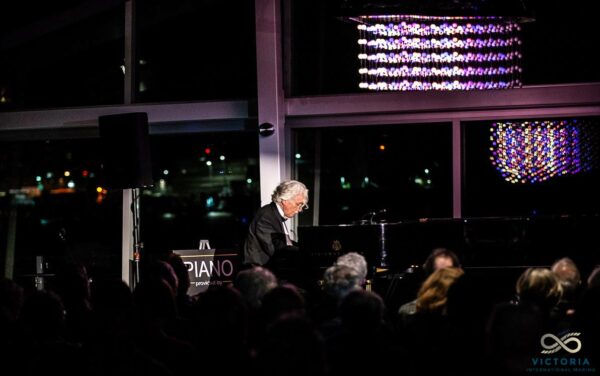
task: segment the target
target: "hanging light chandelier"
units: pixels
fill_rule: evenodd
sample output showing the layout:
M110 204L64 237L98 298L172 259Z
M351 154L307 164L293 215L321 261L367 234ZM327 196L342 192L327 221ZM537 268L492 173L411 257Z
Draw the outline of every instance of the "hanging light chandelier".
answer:
M524 184L529 183L539 183L556 177L574 175L590 171L596 167L598 137L597 124L592 121L570 119L563 120L515 121L492 123L490 130L490 160L492 164L507 182Z
M520 26L516 18L487 16L431 16L409 15L368 15L350 18L358 23L360 52L358 56L360 63L360 88L377 91L481 90L517 88L521 86L521 51Z

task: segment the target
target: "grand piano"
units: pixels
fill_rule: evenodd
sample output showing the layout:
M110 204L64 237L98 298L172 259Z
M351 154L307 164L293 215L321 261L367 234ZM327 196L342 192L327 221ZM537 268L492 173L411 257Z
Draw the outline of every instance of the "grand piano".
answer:
M522 268L532 266L548 266L561 257L570 256L577 264L584 275L600 262L600 218L596 216L554 216L545 217L444 218L409 220L391 223L375 223L338 225L304 226L298 227L299 242L302 250L308 254L314 276L319 278L325 269L333 264L337 257L347 252L357 252L365 256L369 267L369 278L381 272L401 273L423 264L428 254L436 247L450 248L458 254L464 268Z

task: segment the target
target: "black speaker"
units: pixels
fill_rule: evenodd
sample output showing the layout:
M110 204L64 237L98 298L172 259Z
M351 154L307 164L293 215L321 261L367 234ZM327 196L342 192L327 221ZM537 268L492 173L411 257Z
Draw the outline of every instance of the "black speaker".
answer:
M103 183L107 188L120 189L145 187L153 184L148 121L147 113L139 112L99 116L99 129L101 144L103 167Z

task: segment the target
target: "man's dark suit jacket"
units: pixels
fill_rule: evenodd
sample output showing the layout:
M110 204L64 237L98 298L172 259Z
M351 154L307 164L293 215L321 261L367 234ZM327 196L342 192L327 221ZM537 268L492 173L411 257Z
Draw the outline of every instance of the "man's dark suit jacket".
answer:
M298 251L298 247L295 244L291 246L286 245L286 236L283 230L282 222L286 219L279 214L275 203L273 202L260 208L251 222L245 242L244 247L244 255L243 264L250 265L271 265L274 258L290 251Z

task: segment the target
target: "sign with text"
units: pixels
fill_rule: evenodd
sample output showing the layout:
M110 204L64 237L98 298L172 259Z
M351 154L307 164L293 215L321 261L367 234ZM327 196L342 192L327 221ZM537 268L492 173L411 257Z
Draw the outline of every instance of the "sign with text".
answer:
M232 283L239 267L239 254L233 251L210 249L194 249L190 250L174 250L173 252L181 256L188 271L190 279L190 287L187 293L191 296L201 293L207 290L209 286L217 286Z

